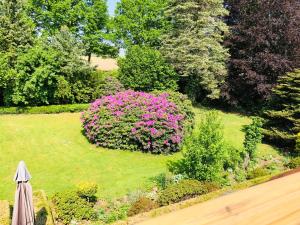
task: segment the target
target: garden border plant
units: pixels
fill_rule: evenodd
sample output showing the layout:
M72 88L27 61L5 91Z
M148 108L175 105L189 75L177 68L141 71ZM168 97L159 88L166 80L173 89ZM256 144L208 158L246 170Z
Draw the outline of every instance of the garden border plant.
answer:
M191 132L193 124L193 113L188 111L189 107L178 106L171 100L169 100L169 96L177 97L166 93L154 94L142 92L137 92L130 90L119 92L116 95L104 96L92 103L87 111L83 112L81 118L85 135L91 142L99 146L116 149L139 150L144 152L159 153L170 153L180 151L184 138L187 133Z

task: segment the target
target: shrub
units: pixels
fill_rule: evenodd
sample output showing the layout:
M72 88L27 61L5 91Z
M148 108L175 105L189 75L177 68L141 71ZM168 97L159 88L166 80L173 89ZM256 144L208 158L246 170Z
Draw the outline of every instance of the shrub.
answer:
M176 175L174 175L170 173L162 173L155 177L154 176L154 180L159 189L166 189L169 185L177 183L184 179L184 176L180 174Z
M77 185L77 189L76 191L79 196L88 200L89 201L95 199L95 195L97 192L98 187L97 184L90 182L82 182Z
M255 156L258 142L259 143L261 143L263 135L262 134L262 126L263 124L261 119L257 117L253 117L252 119L252 123L249 125L244 126L243 130L245 133L245 139L243 144L244 144L245 153L249 156L251 160L255 158Z
M167 93L167 95L166 96L168 100L176 104L180 111L184 116L185 120L184 121L184 126L187 133L191 132L194 126L194 120L195 114L193 110L192 102L189 100L188 96L183 94L179 92L173 91L160 91L156 90L152 92L152 93L156 95L159 95Z
M295 157L294 159L293 157L287 165L289 168L294 169L300 167L300 157Z
M113 95L121 91L125 91L125 89L121 82L114 76L106 76L106 74L100 74L96 79L94 75L94 80L95 78L94 84L95 88L93 94L92 93L93 99L97 99L102 97L104 96Z
M126 56L126 58L119 60L120 74L120 80L126 88L133 89L139 91L147 91L147 92L155 90L176 90L177 86L178 76L170 65L167 64L164 59L161 55L159 51L148 47L133 46L129 50Z
M103 222L106 223L112 223L116 221L126 219L129 206L127 204L123 204L119 202L111 202L104 208L100 208L98 212L98 219Z
M252 179L265 176L269 175L270 173L267 169L262 167L257 167L259 168L256 168L252 170L250 170L247 174L247 179Z
M69 105L54 105L46 106L26 107L0 107L0 115L3 114L53 114L67 112L81 112L87 109L88 109L89 105L87 104L73 104Z
M179 183L171 185L165 189L161 192L158 198L158 204L161 206L169 205L170 204L179 202L199 195L208 193L214 190L218 189L218 186L213 184L214 183L202 183L196 180L183 180L179 182Z
M67 191L69 192L62 192L55 194L53 198L53 202L55 206L55 210L57 218L57 219L65 224L69 224L72 220L92 220L96 219L96 214L94 210L93 209L93 205L84 199L79 197L76 192L72 191Z
M138 150L155 153L166 153L175 152L179 150L184 137L184 124L185 116L175 104L167 99L168 94L163 94L156 96L152 94L141 92L135 92L129 91L120 92L115 95L109 96L105 96L93 102L88 110L83 113L81 117L85 134L90 141L98 146L120 149Z
M214 111L208 113L201 123L198 129L198 133L190 137L186 142L185 146L185 150L183 153L183 158L177 161L172 162L168 165L170 171L176 174L181 174L189 178L198 180L203 181L208 181L221 182L224 170L224 166L226 161L227 149L224 143L223 131L220 119L218 114Z
M146 197L142 197L135 202L133 204L130 208L128 212L128 216L132 216L136 215L140 213L147 212L153 209L158 207L156 203L152 200Z

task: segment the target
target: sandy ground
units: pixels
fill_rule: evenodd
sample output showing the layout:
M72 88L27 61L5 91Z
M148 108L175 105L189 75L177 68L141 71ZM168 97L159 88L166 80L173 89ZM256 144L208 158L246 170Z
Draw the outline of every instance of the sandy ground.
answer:
M138 225L200 225L204 224L209 225L271 225L300 225L300 172L294 174L240 191L220 197L216 199L168 214L141 223Z
M117 61L116 59L108 58L104 58L93 56L91 58L91 63L90 61L91 66L95 67L99 70L106 71L110 71L118 69ZM87 60L87 57L82 57L86 60Z

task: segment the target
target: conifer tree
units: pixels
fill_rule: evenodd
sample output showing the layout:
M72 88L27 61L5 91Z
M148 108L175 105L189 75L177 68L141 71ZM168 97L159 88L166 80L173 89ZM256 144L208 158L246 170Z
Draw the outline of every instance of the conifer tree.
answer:
M265 125L265 138L281 147L289 147L293 148L295 147L297 135L300 131L300 71L299 69L294 72L288 73L280 77L278 81L278 85L273 89L273 96L272 109L265 114L267 121Z
M223 21L223 17L227 15L227 11L223 6L223 0L171 0L166 10L166 14L170 23L170 28L163 38L163 42L161 50L168 62L172 64L181 77L181 88L191 97L195 100L201 100L204 98L215 99L219 98L220 92L220 87L224 81L227 75L226 63L229 55L227 50L222 45L224 35L228 33L228 27Z

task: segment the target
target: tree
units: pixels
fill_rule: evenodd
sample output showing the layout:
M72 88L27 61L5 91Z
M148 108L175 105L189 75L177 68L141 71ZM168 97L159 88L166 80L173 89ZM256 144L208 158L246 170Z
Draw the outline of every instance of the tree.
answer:
M4 104L3 103L3 97L6 86L9 84L11 79L13 79L13 73L11 73L11 68L14 64L18 53L25 51L33 45L34 41L34 29L33 24L26 15L24 11L23 0L0 0L0 105Z
M92 70L81 58L83 50L74 37L67 29L63 29L52 36L41 37L34 46L25 53L19 54L15 65L12 69L12 73L16 75L14 79L7 88L4 96L6 105L18 105L16 106L33 105L64 104L68 103L90 102L94 88L91 83L91 78Z
M175 69L181 76L181 83L182 87L187 94L194 99L201 100L204 98L217 99L220 94L220 87L224 81L227 75L226 63L229 55L227 51L222 45L224 36L228 31L227 25L223 21L222 17L227 15L227 11L223 6L223 0L189 0L185 1L181 0L171 0L166 12L167 17L171 24L170 28L164 36L161 51L169 63L173 65Z
M116 56L117 50L107 42L108 35L106 33L106 26L109 20L106 2L105 0L66 0L62 1L48 0L28 0L28 12L39 30L43 32L47 32L51 35L60 30L64 26L68 27L70 31L80 40L85 44L85 54L89 56L89 61L92 53L103 55L110 54Z
M178 76L170 65L167 64L162 56L158 50L153 49L149 47L132 46L129 50L125 58L119 60L120 72L120 80L126 88L128 88L140 91L166 90L177 90L177 84Z
M264 131L265 139L281 147L293 149L295 148L297 134L300 132L300 71L299 69L293 72L290 72L280 77L278 81L278 85L273 89L273 100L271 103L271 109L265 113L265 117L267 121L264 125L265 130Z
M296 68L300 68L300 4L298 0L277 0L273 1L265 0L229 0L226 4L230 11L230 16L226 19L231 27L231 35L226 42L226 46L230 49L231 58L229 66L229 76L222 95L229 103L246 107L251 107L263 103L270 98L272 88L276 85L278 77Z
M117 3L116 14L114 18L114 24L116 35L120 45L124 48L128 48L132 45L148 45L146 46L156 47L160 45L160 37L162 33L165 30L166 22L164 15L164 10L169 0L121 0L121 2Z
M202 181L211 181L220 182L224 171L224 167L226 152L226 148L224 142L223 131L221 122L219 117L216 112L213 111L208 113L199 126L198 131L196 135L190 137L187 141L185 146L185 150L183 154L183 158L177 161L169 163L169 167L170 171L176 174L181 174L189 178L196 179Z

